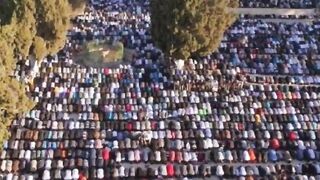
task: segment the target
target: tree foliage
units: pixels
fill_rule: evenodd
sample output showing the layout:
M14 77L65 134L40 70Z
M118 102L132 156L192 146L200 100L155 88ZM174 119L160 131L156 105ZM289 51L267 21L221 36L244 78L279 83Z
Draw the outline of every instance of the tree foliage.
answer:
M68 0L68 1L71 5L72 11L72 15L74 15L74 16L83 12L85 8L85 4L86 0Z
M32 58L39 60L43 59L47 55L55 53L64 46L67 30L69 28L70 18L74 16L73 10L74 11L84 6L84 0L75 1L69 0L0 0L0 75L0 133L0 143L9 136L7 128L11 123L12 119L18 114L25 112L33 107L34 103L26 96L25 89L25 85L10 76L14 70L16 62L16 56L20 56Z
M236 8L238 4L238 0L151 0L151 11L152 33L153 38L156 44L165 54L178 59L185 59L191 56L204 56L214 51L219 46L225 30L236 20L236 15L230 12L229 8Z

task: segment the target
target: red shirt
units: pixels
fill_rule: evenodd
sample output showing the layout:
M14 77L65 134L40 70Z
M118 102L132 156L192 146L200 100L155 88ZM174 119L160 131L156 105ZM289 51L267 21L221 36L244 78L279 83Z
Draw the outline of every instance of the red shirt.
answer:
M126 127L128 131L131 131L133 128L133 126L131 122L127 123L127 126Z
M171 150L169 153L169 159L172 163L174 161L176 157L175 156L175 151Z
M263 114L263 109L262 108L258 108L257 110L256 108L256 114L260 114L259 115Z
M117 74L117 79L120 79L118 80L122 79L122 74Z
M79 180L87 180L87 176L86 178L82 173L79 175Z
M176 137L176 132L175 131L171 131L172 140L173 139L177 138Z
M151 128L154 129L152 130L157 129L157 122L156 121L152 121L151 124Z
M280 146L279 140L275 138L271 140L271 147L274 149L278 149Z
M109 160L110 156L110 151L108 149L104 149L102 152L103 159L105 160Z
M109 69L108 68L104 68L104 74L107 75L109 74Z
M181 162L182 160L182 152L181 151L177 151L175 155L175 159L177 162Z
M283 95L281 91L277 91L276 93L278 98L276 98L282 100L283 99Z
M170 176L174 176L174 169L173 164L169 163L171 164L167 164L166 169L167 167L167 175Z
M132 108L133 107L129 104L126 105L126 110L127 112L131 112Z
M131 92L131 96L132 98L136 98L136 93L135 92Z
M238 129L241 130L245 129L244 128L243 124L241 123L238 124Z
M255 161L256 160L256 156L254 150L253 149L249 149L248 154L249 152L250 159L251 161Z
M295 141L297 138L297 134L295 132L291 131L289 134L289 140L291 141Z

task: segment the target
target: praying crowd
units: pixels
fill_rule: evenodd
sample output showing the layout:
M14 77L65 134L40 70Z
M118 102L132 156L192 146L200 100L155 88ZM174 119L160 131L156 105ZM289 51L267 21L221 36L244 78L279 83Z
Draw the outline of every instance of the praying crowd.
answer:
M24 116L17 116L10 127L12 134L9 140L4 143L0 156L0 179L10 180L63 179L69 180L104 179L202 179L265 179L316 180L320 179L320 59L319 51L320 23L305 24L297 23L290 24L266 22L243 18L238 19L226 33L217 51L200 59L190 59L185 61L184 68L179 69L174 59L165 59L160 51L154 47L150 32L150 15L148 9L148 1L140 0L93 0L88 6L85 13L74 20L74 25L68 34L68 40L64 49L56 55L47 57L39 64L29 60L20 59L14 75L22 81L30 76L34 77L27 89L27 94L38 104ZM128 48L137 51L131 63L114 68L103 67L99 68L87 67L76 64L73 60L73 55L85 41L120 41ZM309 1L279 1L275 4L282 2L303 2L306 7Z

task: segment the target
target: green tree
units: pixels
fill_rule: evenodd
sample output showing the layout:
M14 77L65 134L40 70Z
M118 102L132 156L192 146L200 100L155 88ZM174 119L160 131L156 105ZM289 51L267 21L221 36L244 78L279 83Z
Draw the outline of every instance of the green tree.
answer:
M185 59L191 56L203 56L212 52L218 48L225 31L236 19L236 15L232 13L229 8L235 8L239 5L237 0L151 0L151 10L152 36L157 46L167 55L179 59Z
M73 1L75 0L0 0L0 84L0 144L10 135L7 128L15 116L31 109L35 105L27 96L25 92L25 85L19 82L11 76L14 70L17 56L30 57L41 61L46 55L53 54L60 50L64 45L66 38L66 34L67 30L70 26L70 18L74 16L76 11L80 12L79 9L84 7L85 0Z

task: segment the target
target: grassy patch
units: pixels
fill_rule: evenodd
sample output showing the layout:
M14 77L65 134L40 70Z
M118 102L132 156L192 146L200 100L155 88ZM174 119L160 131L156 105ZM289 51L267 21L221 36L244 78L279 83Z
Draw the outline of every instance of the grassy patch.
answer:
M75 55L75 59L77 63L87 66L96 67L106 66L121 62L124 58L125 50L123 45L121 42L117 42L113 44L110 44L106 42L96 43L98 42L92 41L94 42L89 42L84 45L82 49L82 51Z

